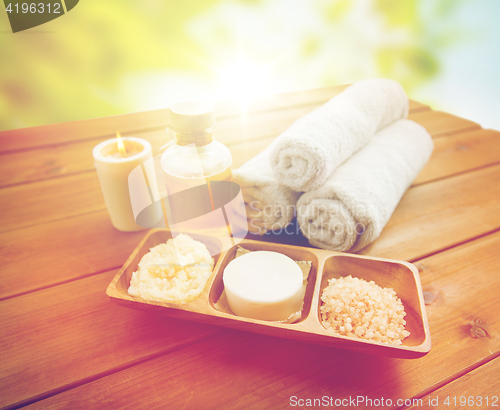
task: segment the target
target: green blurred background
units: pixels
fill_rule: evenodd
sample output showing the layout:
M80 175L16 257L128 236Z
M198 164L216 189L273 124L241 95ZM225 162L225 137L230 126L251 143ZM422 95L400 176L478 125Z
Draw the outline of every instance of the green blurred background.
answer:
M500 129L498 106L500 55L500 29L497 21L500 16L500 1L492 0L179 0L82 0L69 14L41 26L12 35L5 10L0 10L0 126L2 130L105 116L166 107L178 101L192 99L226 100L235 99L245 102L259 95L349 83L365 78L382 76L401 81L410 97L479 122L484 126Z

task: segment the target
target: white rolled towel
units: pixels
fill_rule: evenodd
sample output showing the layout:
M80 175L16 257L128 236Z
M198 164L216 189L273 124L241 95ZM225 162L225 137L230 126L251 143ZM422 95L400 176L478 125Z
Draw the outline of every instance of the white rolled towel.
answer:
M325 104L297 120L273 142L270 155L271 164L275 177L283 184L296 191L309 191L322 185L337 167L365 145L376 132L395 121L407 117L409 108L409 102L405 92L398 82L387 79L369 79L353 84Z
M377 238L388 221L404 193L430 158L433 148L432 138L424 128L415 122L405 119L396 122L377 133L365 147L354 155L336 170L321 188L303 194L297 204L297 215L300 228L311 244L320 248L338 251L356 251L364 247Z
M285 228L295 216L295 207L300 194L279 183L273 176L269 162L269 147L268 147L239 168L233 171L233 176L234 182L238 183L241 187L244 199L248 222L248 231L257 235L262 235L271 230L276 230Z

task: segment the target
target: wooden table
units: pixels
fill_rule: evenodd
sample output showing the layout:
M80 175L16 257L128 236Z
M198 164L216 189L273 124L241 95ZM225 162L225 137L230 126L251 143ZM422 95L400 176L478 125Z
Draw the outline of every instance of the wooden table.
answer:
M405 195L379 239L360 253L414 262L420 271L423 288L429 297L427 307L433 346L429 355L416 360L393 359L351 352L149 314L115 305L105 294L106 287L146 232L122 233L111 227L90 152L98 142L114 136L116 130L150 140L156 154L167 139L165 128L167 117L165 110L0 132L0 257L1 271L0 294L0 408L83 408L252 409L306 407L316 400L343 400L344 408L375 408L377 399L392 400L392 408L433 408L427 400L438 398L440 408L460 408L460 397L474 397L474 408L490 408L500 393L500 269L500 132L483 129L477 124L412 101L410 118L425 126L435 139L435 150L431 160ZM342 86L276 95L249 106L244 116L235 104L218 104L217 139L231 147L236 168L261 150L296 119L341 91ZM366 400L356 406L344 400L359 396Z

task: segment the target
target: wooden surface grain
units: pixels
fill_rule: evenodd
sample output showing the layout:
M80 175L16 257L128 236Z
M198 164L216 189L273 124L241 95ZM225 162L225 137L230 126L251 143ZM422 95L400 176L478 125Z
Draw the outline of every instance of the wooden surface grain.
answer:
M25 184L7 187L0 190L0 210L1 216L0 232L8 231L52 221L64 219L84 213L97 211L105 208L104 200L96 173L85 173L83 174L71 175L65 178L54 178L30 184Z
M418 176L412 185L416 185L447 177L453 175L466 172L488 166L498 163L500 156L500 132L492 130L487 130L481 129L452 135L434 140L434 150L431 159Z
M74 142L91 139L111 138L115 136L116 131L124 131L124 134L142 132L149 130L164 129L168 122L169 116L167 108L157 110L86 120L5 131L0 131L0 153L11 152ZM252 113L276 113L283 110L298 109L302 107L309 111L322 104L341 92L347 86L338 86L285 93L263 97L243 107L239 104L231 101L216 103L216 113L218 121L236 118L240 121L246 121ZM427 105L414 101L410 101L410 108L415 111L421 111L429 109Z
M500 228L500 164L421 185L411 188L405 193L379 238L360 251L361 254L394 258L412 261L482 235L492 232Z
M155 156L169 137L164 128L168 120L165 110L0 132L0 324L0 408L144 408L161 407L194 409L291 408L291 397L311 399L327 396L335 399L356 396L410 400L452 396L499 396L497 379L500 351L499 291L500 207L500 132L482 129L477 123L411 101L410 118L424 126L434 138L435 148L432 158L403 197L380 237L360 254L413 261L418 268L426 297L433 346L429 355L417 360L392 359L345 351L153 315L112 304L104 294L108 284L146 232L122 233L111 226L94 169L91 149L120 130L125 135L138 135L152 142ZM296 119L343 91L342 86L269 96L244 108L230 102L217 105L218 123L216 138L230 147L236 168L259 152ZM365 403L358 408L376 408ZM403 404L389 408L409 408Z
M425 110L414 113L410 113L409 118L425 126L428 132L432 134L434 138L452 135L458 132L468 131L481 128L480 125L472 121L443 112L430 110Z
M0 168L6 170L5 175L16 175L22 179L21 173L16 173L14 169L26 170L27 177L18 182L25 182L37 174L28 164L32 164L39 170L43 169L43 163L52 163L56 170L65 170L65 178L58 177L57 172L53 172L52 178L41 178L30 183L9 185L0 190L0 209L1 221L0 232L19 228L49 221L77 215L86 211L96 211L105 208L96 173L94 169L91 151L92 144L97 143L93 141L85 144L78 143L75 149L65 149L64 156L59 157L51 153L49 147L43 152L41 163L37 156L38 150L6 155L7 160L1 163ZM268 133L273 127L268 124L272 122L267 117L266 126L249 134L249 140L240 142L236 139L228 145L233 154L234 167L238 167L262 150L276 137L277 133L269 138ZM490 144L474 144L473 137L469 136L469 156L452 156L448 163L460 163L463 171L494 163L498 151L492 148L496 143L496 134L492 134ZM427 165L440 169L438 173L427 172L426 179L438 178L458 172L457 165L450 165L446 168L445 159L436 155ZM154 155L158 154L158 149L167 137L166 132L159 131L140 135L152 142L155 148ZM238 128L228 127L218 135L218 139L227 143L233 135L239 135ZM435 116L428 116L421 118L421 124L432 131ZM436 134L458 128L444 120ZM282 131L293 122L289 117L278 129ZM486 158L483 154L485 150L490 154ZM471 158L467 163L462 157ZM74 172L68 172L72 167L76 168ZM462 137L462 146L467 147ZM436 143L442 146L438 138ZM299 116L304 112L294 113ZM46 170L44 176L51 172ZM420 114L427 114L426 110ZM470 129L467 125L464 129Z
M112 394L130 381L128 390L116 398L118 406L142 406L149 408L162 403L193 409L204 408L204 403L210 401L211 408L285 409L290 407L290 397L307 398L363 396L393 400L416 397L423 391L463 372L476 363L500 355L500 318L497 313L500 308L500 299L487 289L500 287L500 277L497 272L500 256L494 251L500 247L500 232L474 242L474 246L463 245L419 261L424 291L435 293L435 299L427 308L430 320L433 345L431 352L423 358L415 360L394 359L331 349L298 342L234 331L225 332L180 350L113 374L43 401L39 405L48 408L62 408L67 405L78 406L78 399L87 404L98 398L105 401L114 399ZM479 318L488 330L488 338L471 337L470 328ZM163 390L158 390L158 380L162 380ZM99 402L95 402L90 408L98 408ZM480 281L477 277L477 271L482 272ZM194 373L185 369L197 368ZM361 404L358 408L371 408Z
M0 250L2 257L2 280L0 284L0 300L47 287L121 267L145 234L144 230L125 234L112 228L107 210L102 210L97 212L87 213L74 217L54 221L0 234Z
M500 379L498 376L500 369L500 358L497 357L476 368L429 394L424 395L420 398L421 402L409 408L412 410L425 406L437 408L468 408L489 410L500 406Z
M65 142L17 151L5 152L0 163L0 187L10 186L23 183L48 179L85 172L95 172L92 148L99 143L115 136L107 134L105 138L101 137L82 139L77 140L71 143ZM253 146L252 154L266 146L280 133L290 126L294 120L318 107L321 103L312 103L286 109L278 109L267 112L250 113L240 116L230 116L224 120L218 119L216 131L216 139L231 148L237 148L234 152L235 168L253 156L240 151L241 147ZM136 130L132 132L119 128L114 131L120 131L123 136L131 135L145 139L151 143L154 155L160 154L159 148L166 144L171 138L165 129L166 123L162 128L151 130ZM418 113L429 108L416 103L412 103L410 113ZM441 126L440 131L449 131L450 124L445 122ZM39 138L33 144L41 142ZM0 131L0 142L3 134ZM260 143L265 140L264 146Z
M21 403L26 400L64 389L68 387L151 358L221 331L216 327L152 315L123 308L110 302L104 291L117 271L110 271L0 302L0 314L3 334L0 355L2 369L0 381L3 391L0 397L0 407L12 403ZM42 373L51 377L39 377Z
M49 145L66 144L73 142L90 139L96 139L115 136L116 131L125 131L125 134L165 128L169 120L168 109L159 109L150 111L86 120L5 131L0 132L0 152L9 152L36 148ZM219 121L236 117L244 119L250 114L288 109L291 107L310 106L309 110L324 103L329 99L341 92L347 86L340 86L273 95L259 99L245 107L233 102L224 102L216 103L216 114ZM411 106L420 109L425 109L425 105L414 101ZM244 115L241 114L244 107Z

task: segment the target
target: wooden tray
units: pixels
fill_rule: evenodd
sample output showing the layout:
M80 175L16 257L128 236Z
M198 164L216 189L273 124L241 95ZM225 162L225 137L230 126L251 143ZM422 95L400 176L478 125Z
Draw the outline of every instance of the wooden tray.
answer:
M237 329L309 342L339 348L401 358L417 358L429 353L431 346L430 334L418 271L411 263L303 247L249 240L243 240L239 245L248 250L266 250L280 252L297 261L311 261L312 265L304 300L302 315L299 321L292 324L288 324L251 319L237 316L230 312L217 310L215 305L223 291L222 275L225 267L235 256L236 246L221 253L221 244L217 239L196 235L190 235L195 239L205 244L215 259L214 270L202 294L192 302L180 304L152 301L130 296L127 291L133 273L136 269L141 258L152 247L171 239L171 233L164 229L154 229L149 231L117 274L106 290L107 295L115 302L128 307L169 316L229 327ZM380 286L393 288L403 303L406 313L406 328L411 334L400 346L360 339L334 335L322 326L320 316L320 296L329 279L349 275L374 282Z

